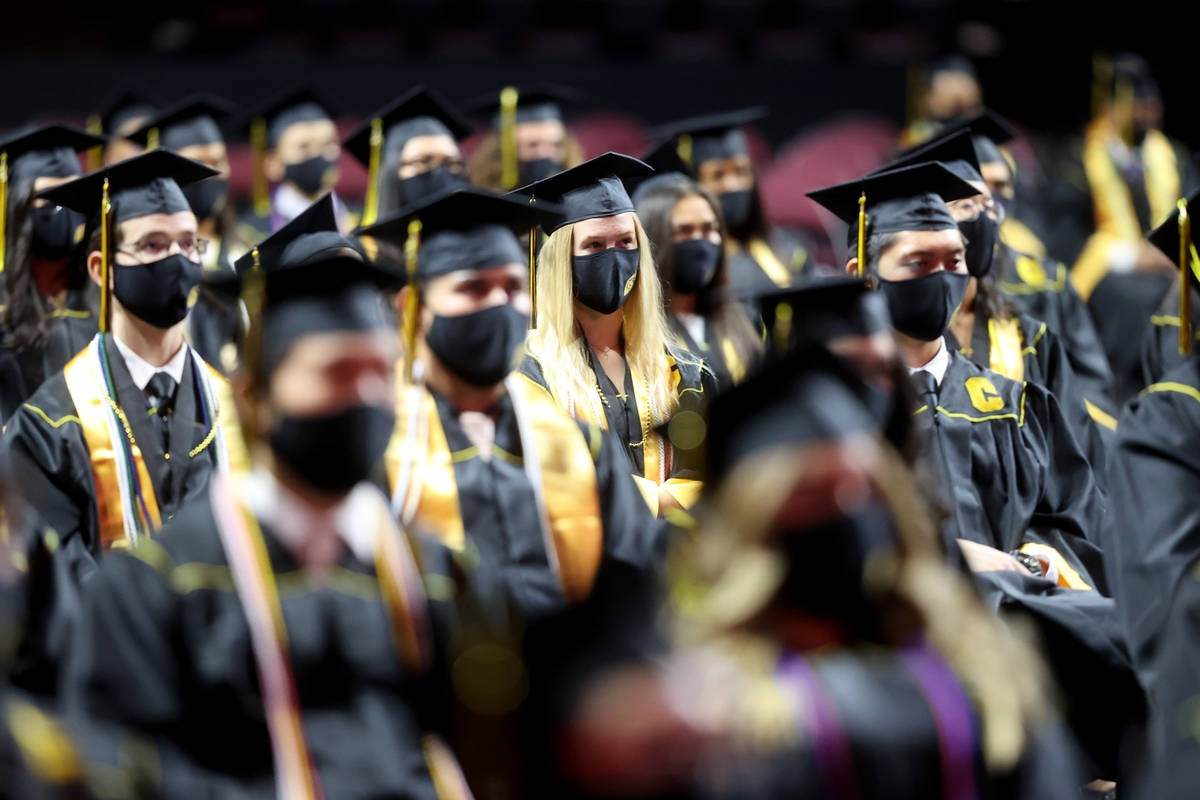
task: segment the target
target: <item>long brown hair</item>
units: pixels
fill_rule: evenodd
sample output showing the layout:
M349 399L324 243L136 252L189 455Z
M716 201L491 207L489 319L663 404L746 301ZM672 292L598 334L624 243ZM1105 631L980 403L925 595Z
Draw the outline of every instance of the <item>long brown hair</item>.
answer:
M514 187L503 186L502 175L501 143L499 133L491 132L483 137L468 163L468 176L473 185L499 191L507 191ZM582 147L578 140L568 129L565 141L565 155L563 168L567 169L578 165L584 161L584 155Z
M647 193L638 200L637 212L646 231L664 290L664 298L670 311L668 290L674 279L675 250L672 235L674 208L684 199L695 196L703 198L715 215L723 244L729 238L719 204L710 192L697 182L682 177ZM714 330L719 338L730 342L740 360L749 370L762 356L764 347L742 306L730 293L727 258L723 246L716 274L711 284L698 294L696 310Z

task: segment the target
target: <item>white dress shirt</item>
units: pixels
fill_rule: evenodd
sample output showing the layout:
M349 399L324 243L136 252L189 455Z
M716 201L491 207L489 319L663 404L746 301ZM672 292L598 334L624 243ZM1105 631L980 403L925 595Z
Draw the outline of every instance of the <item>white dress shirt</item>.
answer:
M910 376L920 371L925 371L930 373L935 379L936 384L940 387L949 365L950 357L944 339L938 339L939 348L936 354L925 364L918 367L908 367L908 372Z
M181 382L188 349L186 344L181 344L178 350L166 364L160 367L152 365L123 343L115 334L113 339L134 383L138 389L144 391L153 375L159 372L166 372L177 384Z

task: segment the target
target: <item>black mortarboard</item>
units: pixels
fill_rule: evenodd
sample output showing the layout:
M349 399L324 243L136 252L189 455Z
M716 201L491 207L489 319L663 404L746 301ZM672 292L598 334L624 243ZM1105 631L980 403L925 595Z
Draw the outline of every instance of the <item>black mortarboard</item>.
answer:
M561 209L549 203L531 204L526 197L498 195L483 189L471 187L451 190L427 201L403 209L372 225L362 228L356 233L402 244L406 241L413 221L420 220L420 245L415 277L422 280L464 269L481 269L511 263L527 264L527 255L515 236L538 226L551 227L561 215Z
M961 73L969 75L973 78L977 78L977 74L970 60L960 54L947 54L928 63L926 73L930 80L939 73Z
M659 143L640 159L654 170L654 174L643 179L628 179L626 184L635 187L632 196L635 205L639 204L644 197L660 188L694 180L694 171L679 155L677 142L672 139Z
M265 137L263 145L267 150L275 147L281 134L290 126L298 123L333 119L334 112L326 101L308 87L294 87L276 93L244 115L238 126L239 132L249 140L255 140L255 126L261 123Z
M235 262L235 269L244 291L261 276L261 300L245 299L254 326L256 315L262 314L262 363L268 373L277 365L295 339L305 334L342 330L365 330L390 325L390 319L378 290L400 288L404 277L371 263L358 243L338 231L333 195L326 194Z
M459 140L469 135L473 129L468 120L435 91L417 86L402 97L369 115L367 119L346 138L343 146L368 169L371 165L371 151L372 129L377 124L382 130L381 157L399 154L408 140L417 136L443 134Z
M849 182L808 192L807 196L832 212L841 219L852 224L859 218L861 196L865 195L869 234L891 233L903 231L956 229L957 225L946 206L947 202L976 195L979 191L937 161L869 175Z
M223 143L224 139L218 121L226 118L232 113L233 107L229 102L209 94L197 94L184 99L156 115L126 137L150 149L157 147L175 150L190 146Z
M107 231L120 222L157 213L169 214L192 210L181 188L220 174L206 165L178 155L170 150L157 149L97 170L77 179L41 192L36 195L58 205L79 211L91 220L89 227ZM101 248L101 286L100 331L107 331L109 322L108 293L109 252L111 245Z
M739 385L717 396L708 407L707 429L703 437L707 482L715 485L745 458L760 452L781 447L798 447L810 443L842 438L855 434L879 432L881 425L863 405L852 388L862 383L845 362L818 346L810 345L796 350L784 359L769 365ZM674 419L667 429L674 444L676 437L671 425L677 424ZM694 436L694 431L684 429L683 436Z
M883 172L933 161L940 162L956 175L966 181L982 182L976 151L970 132L962 128L954 132L942 134L927 142L902 152L875 173Z
M848 335L867 336L882 332L889 332L891 328L885 300L882 295L871 290L867 282L857 278L840 277L811 280L799 286L773 290L756 297L770 351L777 355L790 352L803 343L823 344L835 338Z
M519 189L509 195L532 197L536 201L547 201L561 205L563 214L553 226L545 229L550 233L566 225L584 220L617 215L636 210L623 181L653 174L653 169L642 161L626 155L609 152L552 176Z
M463 104L464 110L469 114L488 118L492 127L500 129L502 120L502 112L506 107L506 92L513 90L516 96L510 96L514 104L516 124L549 120L563 120L562 106L578 102L582 94L573 88L547 83L539 83L522 86L511 86L470 99Z
M190 207L180 188L217 175L217 171L200 162L185 158L170 151L161 149L152 151L97 170L73 181L46 190L36 195L56 204L82 212L94 221L99 218L106 180L111 206L111 221L116 223L151 214L190 211Z
M113 96L101 109L98 114L98 128L95 132L110 136L115 135L119 128L129 120L150 117L158 113L159 109L158 103L140 92L130 89L123 89Z
M1123 83L1127 85L1134 99L1151 100L1160 100L1160 94L1158 86L1154 78L1149 62L1142 57L1133 53L1126 52L1116 55L1112 61L1112 70L1114 95Z
M675 141L679 147L679 156L694 169L705 161L729 158L748 154L746 139L740 128L765 117L768 112L764 105L736 110L716 113L670 122L653 128L649 131L651 138Z
M1200 261L1195 244L1198 226L1193 215L1200 212L1200 189L1186 198L1178 201L1176 209L1158 226L1147 234L1148 241L1165 254L1172 262L1176 263L1180 273L1180 283L1186 282L1190 287L1200 288ZM1190 354L1193 348L1191 292L1180 291L1179 311L1180 329L1179 352L1184 355ZM1185 226L1181 224L1185 208L1188 222ZM1185 247L1187 252L1181 252Z
M105 139L66 125L53 124L36 128L26 128L8 134L0 140L0 151L6 160L9 184L25 180L31 181L39 177L65 178L80 174L81 170L77 153L104 144Z
M985 109L979 113L969 117L949 121L938 133L939 139L964 130L970 130L979 163L1007 162L998 147L1016 138L1018 134L1015 128L1000 115L989 109Z

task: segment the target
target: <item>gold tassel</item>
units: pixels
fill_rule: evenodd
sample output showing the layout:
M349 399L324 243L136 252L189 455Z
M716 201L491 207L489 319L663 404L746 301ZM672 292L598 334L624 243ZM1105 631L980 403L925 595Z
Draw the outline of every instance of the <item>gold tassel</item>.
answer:
M86 163L88 172L93 172L103 166L103 153L104 149L103 145L99 145L89 149L86 154ZM98 136L104 134L101 116L94 114L87 117L86 128L87 132Z
M253 206L256 216L264 218L270 215L271 207L268 182L265 173L265 161L267 145L267 122L265 118L260 117L253 120L250 131L250 140L252 159L252 192Z
M1112 63L1103 53L1096 52L1093 56L1093 81L1091 102L1092 106L1092 118L1094 119L1100 116L1109 104L1111 100L1109 85L1112 79Z
M8 189L8 163L7 152L0 153L0 275L4 272L6 264L7 244L7 211Z
M1134 147L1133 121L1133 107L1134 99L1132 82L1126 77L1122 77L1116 84L1113 101L1118 113L1118 119L1120 127L1119 133L1126 146L1132 148Z
M368 172L368 183L361 226L373 224L377 220L379 207L379 192L380 164L383 141L383 123L381 118L374 118L371 122L369 145Z
M865 209L866 199L865 191L860 195L859 202L858 228L857 241L857 277L861 279L864 275L865 271L866 249L866 231L867 217Z
M147 136L147 143L146 147L148 151L150 151L158 149L160 145L160 132L158 128L154 127L149 130Z
M251 249L252 267L242 279L241 295L247 312L248 324L243 351L243 367L256 391L265 377L262 373L264 339L263 328L263 311L265 303L266 276L261 266L258 246ZM256 421L251 413L242 423L243 434L248 446L252 446L256 436Z
M405 258L409 289L402 322L402 331L405 350L405 377L408 382L412 383L419 304L418 288L416 280L422 223L418 218L409 222L405 250Z
M109 254L109 217L111 210L109 179L106 175L102 187L102 195L100 221L101 245L101 282L99 332L104 333L110 329L109 286L110 259Z
M792 329L793 309L789 303L784 302L777 305L775 313L775 328L773 335L776 352L776 356L782 358L787 352Z
M1193 339L1191 313L1191 284L1189 276L1190 255L1192 248L1189 213L1186 199L1180 199L1177 203L1178 210L1180 283L1179 317L1180 321L1179 340L1179 354L1191 355L1193 346Z
M677 144L677 153L682 161L689 166L693 166L693 140L691 134L683 134L678 137Z
M516 135L518 92L515 87L509 86L500 91L500 128L501 162L502 167L501 180L503 186L507 191L516 188L519 180L519 172Z
M537 298L536 277L536 253L537 231L537 227L531 227L529 233L529 287L531 303L530 323L529 327L532 331L536 326L537 307L536 302ZM530 199L531 204L534 202L533 198Z

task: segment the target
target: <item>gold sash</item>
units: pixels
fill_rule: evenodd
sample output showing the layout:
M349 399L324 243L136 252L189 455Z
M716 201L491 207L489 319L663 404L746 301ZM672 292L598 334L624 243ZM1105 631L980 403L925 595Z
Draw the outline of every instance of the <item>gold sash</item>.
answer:
M79 418L88 449L94 477L100 544L105 550L125 539L124 509L117 471L125 461L120 443L114 443L110 434L109 421L111 410L117 413L132 449L132 455L148 519L142 521L156 531L161 524L156 495L141 452L134 439L123 411L107 395L102 379L94 373L96 357L94 342L75 356L64 368L65 382Z
M987 322L990 343L989 364L990 369L1018 382L1024 381L1023 347L1022 333L1017 318L1001 319L990 318Z
M774 254L767 242L759 238L753 238L746 244L749 254L773 283L780 287L788 287L791 283L791 277L787 269Z
M521 374L508 383L513 399L520 423L528 424L533 446L525 458L535 457L548 531L549 554L567 599L575 603L589 596L603 550L603 530L592 445L586 440L578 425L560 409L544 388ZM401 509L403 523L416 520L449 548L462 551L466 544L454 470L454 456L450 451L432 393L410 384L400 387L397 424L385 455L389 484L394 495L393 510ZM410 488L406 491L397 484L403 479Z

